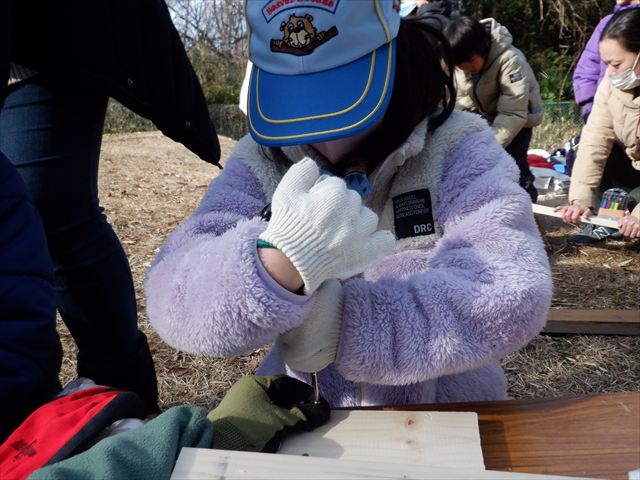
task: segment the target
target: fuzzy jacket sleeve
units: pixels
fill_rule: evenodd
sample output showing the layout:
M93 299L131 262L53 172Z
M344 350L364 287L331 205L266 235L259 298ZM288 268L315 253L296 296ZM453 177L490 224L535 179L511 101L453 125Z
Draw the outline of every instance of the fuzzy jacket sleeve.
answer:
M308 313L310 306L309 298L275 288L261 275L256 245L257 238L267 225L258 215L266 202L264 192L256 177L244 163L236 158L231 158L220 175L211 185L196 212L173 232L159 252L148 273L145 285L149 320L164 340L172 346L189 352L217 356L228 356L242 354L272 341L280 333L299 325Z
M336 363L338 370L350 381L395 385L411 383L479 368L523 346L543 328L553 294L550 270L544 247L533 218L529 197L517 184L517 170L512 160L497 143L491 132L486 130L468 136L457 148L445 166L439 197L439 218L445 233L431 252L417 251L399 253L379 264L380 273L370 272L363 278L355 278L344 282L343 328Z

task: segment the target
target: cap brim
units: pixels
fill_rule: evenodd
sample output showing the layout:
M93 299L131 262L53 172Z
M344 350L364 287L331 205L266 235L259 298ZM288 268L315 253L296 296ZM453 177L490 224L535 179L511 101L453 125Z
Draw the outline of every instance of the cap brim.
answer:
M284 75L270 74L254 65L249 86L248 111L249 132L258 143L268 146L283 146L328 141L355 135L376 123L384 114L392 92L395 67L395 40L351 63L326 71L301 75Z

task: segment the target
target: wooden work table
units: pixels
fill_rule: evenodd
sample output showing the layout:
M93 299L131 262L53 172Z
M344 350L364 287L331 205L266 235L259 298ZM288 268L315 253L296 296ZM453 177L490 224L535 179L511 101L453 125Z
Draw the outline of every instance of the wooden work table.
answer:
M633 393L602 394L579 397L468 403L411 405L366 408L375 409L433 411L472 411L478 414L482 448L486 469L495 470L627 480L629 471L640 468L640 392Z

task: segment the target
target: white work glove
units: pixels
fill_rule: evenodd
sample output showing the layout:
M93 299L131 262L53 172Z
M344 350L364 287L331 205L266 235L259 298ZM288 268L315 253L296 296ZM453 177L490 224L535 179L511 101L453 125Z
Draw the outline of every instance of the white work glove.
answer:
M344 298L341 284L338 280L330 279L325 282L317 291L313 301L313 306L310 314L303 324L282 334L279 339L281 351L284 361L295 370L303 372L316 372L322 370L335 361L340 339Z
M311 294L328 278L346 279L361 273L393 251L395 239L392 233L386 230L377 231L378 217L373 211L363 205L359 194L348 189L343 179L329 176L320 178L320 170L313 160L306 158L291 167L284 176L275 190L271 204L271 217L267 229L260 235L260 239L271 243L288 257L303 279L306 294Z

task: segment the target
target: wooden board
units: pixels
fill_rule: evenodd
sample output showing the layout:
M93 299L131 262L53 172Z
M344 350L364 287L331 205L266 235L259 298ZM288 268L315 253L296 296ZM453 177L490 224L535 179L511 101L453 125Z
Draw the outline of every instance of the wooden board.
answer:
M428 465L432 467L465 469L472 471L484 470L477 415L472 412L423 412L334 410L328 423L311 432L299 434L286 438L278 452L283 454L365 461L381 461L392 463Z
M628 393L603 394L575 397L458 403L385 406L362 408L409 411L473 411L478 414L484 462L488 470L495 470L558 475L592 477L609 480L628 480L628 472L640 467L640 392Z
M585 223L603 226L611 228L618 229L618 220L605 217L593 216L588 218L584 217L580 218L580 223ZM532 208L534 213L559 218L561 218L561 214L553 210L557 207L551 207L533 203Z
M542 333L563 333L586 334L621 335L640 335L640 310L589 310L567 309L551 309L549 313L547 323Z
M182 448L170 480L322 480L386 480L453 480L464 479L487 480L531 480L538 479L573 480L586 477L561 477L537 474L533 475L520 473L489 471L483 470L475 472L451 469L442 469L417 465L406 465L378 462L360 462L348 460L321 458L208 449Z

